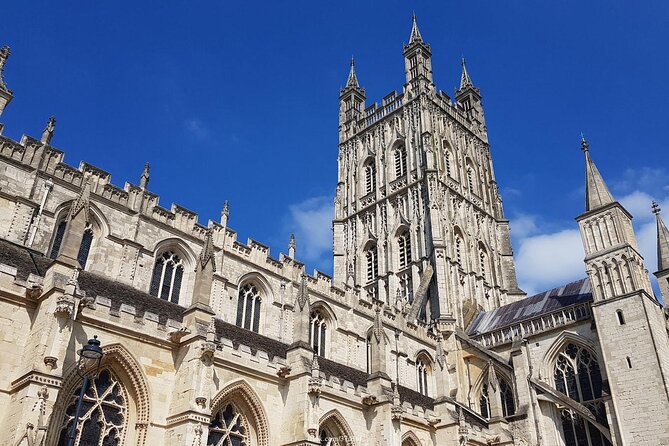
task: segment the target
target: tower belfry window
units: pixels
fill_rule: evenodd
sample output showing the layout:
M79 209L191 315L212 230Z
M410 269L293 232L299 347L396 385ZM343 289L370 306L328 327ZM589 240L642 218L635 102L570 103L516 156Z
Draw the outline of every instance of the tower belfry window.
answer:
M398 239L399 255L399 267L403 268L409 265L412 261L411 254L411 242L410 235L409 231L405 231L400 235Z
M367 281L371 282L377 278L378 274L378 268L377 249L375 245L367 250L365 254L367 263Z
M376 168L373 161L367 164L364 169L365 173L365 188L366 194L373 193L376 188Z
M178 304L179 299L180 289L183 277L184 268L182 260L174 251L166 251L156 260L149 292L152 295Z
M474 186L473 171L472 167L468 166L467 169L467 174L468 188L471 193L475 192Z
M261 297L257 287L251 283L247 283L240 289L239 294L236 325L255 332L259 332L259 322L261 306Z
M446 150L444 159L445 163L445 168L447 176L451 177L452 176L451 169L451 155L449 151L447 151Z
M399 178L406 175L407 169L407 156L405 148L402 146L395 150L394 154L395 166L395 177Z

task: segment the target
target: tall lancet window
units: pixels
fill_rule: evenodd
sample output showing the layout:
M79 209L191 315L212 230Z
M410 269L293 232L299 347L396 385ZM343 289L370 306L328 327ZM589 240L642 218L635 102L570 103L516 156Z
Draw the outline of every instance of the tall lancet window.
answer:
M77 432L74 443L75 446L121 446L124 442L128 417L128 403L129 397L126 390L116 376L108 369L103 369L95 380L91 382L84 395L81 413L78 423ZM65 418L57 446L68 446L68 438L74 418L74 414L81 387L80 387L71 395L69 405L65 413Z
M475 193L474 182L473 173L473 169L470 165L469 167L468 165L466 173L467 173L468 188L471 193Z
M451 155L450 151L446 150L444 158L445 168L445 169L447 176L452 177L451 156Z
M261 305L261 296L256 285L247 282L240 290L237 311L237 318L236 325L255 332L259 332L259 324Z
M365 182L365 193L369 194L374 192L376 188L376 168L373 159L366 164L364 168Z
M372 246L365 252L367 272L367 282L371 282L375 280L378 276L378 265L377 250L376 246Z
M480 413L482 417L487 419L490 418L490 411L489 392L488 385L489 384L485 383L481 386L481 390L479 399L479 403Z
M456 262L461 266L459 267L464 267L463 262L463 253L464 245L462 236L460 232L456 231L454 236L455 240L455 258Z
M149 292L152 295L178 304L181 285L183 277L184 267L182 259L173 251L166 251L156 260Z
M399 178L406 175L407 169L407 155L404 146L401 146L396 149L394 153L395 169L395 178Z
M568 343L559 354L555 363L554 376L556 389L565 394L574 400L581 403L590 409L601 424L607 425L605 407L600 400L602 396L602 382L600 370L597 360L589 351L573 343ZM562 427L566 446L607 446L611 443L590 423L585 420L577 413L568 409L561 409Z
M407 230L402 233L398 238L399 258L399 267L404 268L408 266L412 261L411 252L411 243L410 232Z
M49 257L52 259L56 259L60 251L60 249L63 239L66 227L66 221L62 220L57 226L56 231L52 245L52 248Z
M479 262L480 272L483 279L486 280L488 279L488 258L487 253L483 245L479 246Z
M422 355L417 358L416 363L416 368L418 388L419 393L423 395L429 396L429 378L431 371L430 363L429 359L424 356L426 355Z
M320 310L312 310L310 317L310 338L312 347L314 351L318 356L325 357L325 353L327 328L327 321Z
M77 259L82 269L85 269L86 264L93 240L93 231L92 227L89 223L84 231L82 239L78 253Z

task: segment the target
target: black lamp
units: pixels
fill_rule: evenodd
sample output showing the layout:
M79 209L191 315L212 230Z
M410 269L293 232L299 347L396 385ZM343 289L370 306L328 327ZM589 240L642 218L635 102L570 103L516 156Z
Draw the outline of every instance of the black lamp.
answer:
M87 344L76 353L80 356L77 363L77 373L83 380L75 412L73 421L68 440L68 446L74 446L77 433L77 427L83 402L84 396L88 388L91 379L95 380L97 374L104 354L96 334L93 339L89 339Z

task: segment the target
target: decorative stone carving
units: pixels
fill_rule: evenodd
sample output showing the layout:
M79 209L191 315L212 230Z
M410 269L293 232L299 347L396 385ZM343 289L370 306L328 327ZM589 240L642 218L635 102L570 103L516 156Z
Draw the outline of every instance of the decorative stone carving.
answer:
M276 373L279 378L284 379L289 375L292 369L291 367L287 366L283 366L279 368Z
M206 341L201 344L200 349L200 358L204 361L210 361L213 359L216 349L216 344L210 341Z
M49 356L45 356L43 360L45 365L49 371L51 371L57 368L57 358L55 357Z
M180 343L182 338L187 335L191 333L191 331L188 327L182 326L181 328L171 331L168 335L170 341L176 344Z

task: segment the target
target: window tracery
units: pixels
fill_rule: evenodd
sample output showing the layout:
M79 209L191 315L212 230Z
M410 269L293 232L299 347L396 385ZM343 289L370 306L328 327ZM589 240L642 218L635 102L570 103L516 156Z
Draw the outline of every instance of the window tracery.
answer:
M368 248L365 254L367 265L367 282L371 282L377 278L378 274L378 267L377 250L376 246L371 246L373 247Z
M327 323L326 319L320 310L312 310L310 317L310 338L312 347L314 351L318 356L325 357Z
M407 230L402 233L398 238L399 256L399 267L402 268L406 267L410 264L412 260L411 255L411 243L410 232Z
M66 221L64 220L58 224L52 245L52 248L49 257L52 259L56 259L60 251L60 249L63 239L66 227Z
M421 395L429 396L429 388L428 383L431 369L429 360L423 356L420 356L416 361L416 370L417 374L418 390Z
M554 376L556 389L578 402L583 404L592 411L599 422L606 425L606 415L604 406L601 400L602 394L602 382L600 369L596 358L586 349L574 343L568 343L558 355L555 365ZM609 446L610 442L591 424L586 422L581 416L569 409L561 409L561 415L563 432L566 446Z
M156 261L153 272L152 280L150 285L149 294L178 304L179 300L180 290L183 278L184 266L182 259L173 251L168 250L163 253Z
M232 403L228 403L220 410L215 415L209 426L209 431L206 446L250 446L251 442L249 421L238 407Z
M239 294L236 325L255 332L259 332L259 323L261 308L261 296L257 286L252 283L247 283L240 289Z
M364 169L365 175L365 188L366 194L373 193L376 188L376 167L373 161L371 161L366 164Z
M74 445L79 446L122 446L127 429L128 395L126 390L110 369L103 369L98 376L89 386L85 393ZM66 410L65 417L57 446L66 446L73 421L81 386L79 386L71 396L70 404Z
M395 178L399 178L406 175L407 169L407 155L404 146L401 146L396 149L394 153L395 169Z
M84 231L82 239L78 253L77 259L82 269L86 269L85 268L92 244L94 235L93 232L92 225L88 224Z

